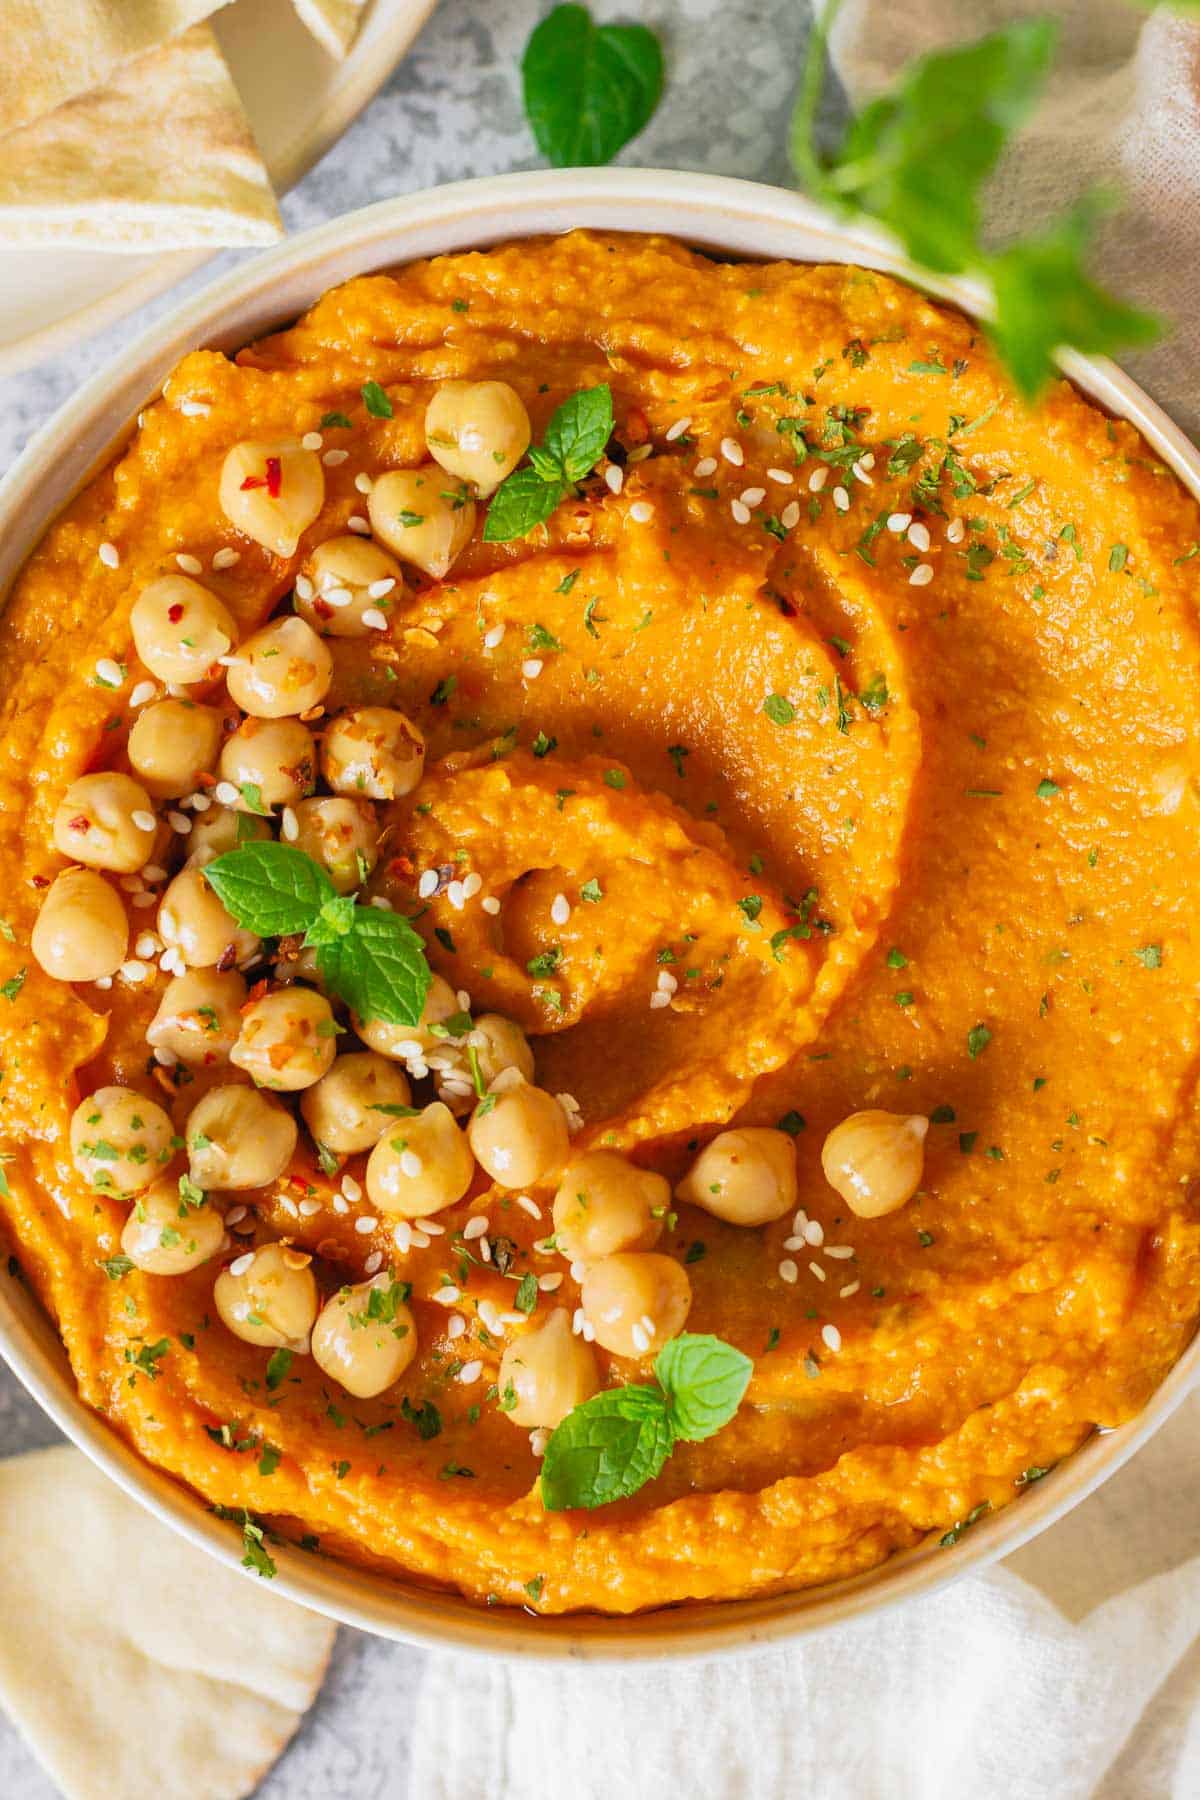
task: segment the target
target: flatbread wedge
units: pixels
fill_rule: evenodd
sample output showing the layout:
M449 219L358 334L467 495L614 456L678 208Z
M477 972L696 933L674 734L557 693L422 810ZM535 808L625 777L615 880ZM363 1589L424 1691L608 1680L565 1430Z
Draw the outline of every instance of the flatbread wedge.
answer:
M201 24L118 69L106 87L70 100L42 119L0 139L0 244L53 245L132 252L198 246L264 244L280 238L283 229L271 186L233 82L210 26Z
M294 7L303 24L330 55L339 60L343 59L354 41L369 0L293 0Z
M11 132L48 113L75 96L104 85L118 67L209 16L229 0L0 0L0 134Z
M333 1624L275 1595L266 1581L226 1568L199 1552L126 1497L77 1450L63 1446L0 1461L0 1703L68 1800L242 1800L287 1745L322 1682L335 1634Z

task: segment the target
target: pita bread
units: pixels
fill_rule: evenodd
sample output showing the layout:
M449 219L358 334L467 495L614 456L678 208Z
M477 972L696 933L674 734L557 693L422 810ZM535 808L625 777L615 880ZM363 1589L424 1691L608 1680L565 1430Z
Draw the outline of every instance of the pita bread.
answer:
M323 1678L335 1632L333 1624L276 1596L266 1581L230 1570L195 1550L127 1498L78 1451L64 1446L0 1461L0 1702L68 1800L243 1800L293 1735Z
M359 26L369 0L293 0L295 9L303 24L330 55L339 60L345 57L358 32Z
M8 133L48 113L72 97L105 84L120 65L207 17L228 0L19 0L17 0L0 0L0 122L0 133Z
M0 243L64 246L134 252L161 248L272 243L283 233L269 180L228 70L210 27L203 23L119 69L108 86L67 102L52 114L0 139Z

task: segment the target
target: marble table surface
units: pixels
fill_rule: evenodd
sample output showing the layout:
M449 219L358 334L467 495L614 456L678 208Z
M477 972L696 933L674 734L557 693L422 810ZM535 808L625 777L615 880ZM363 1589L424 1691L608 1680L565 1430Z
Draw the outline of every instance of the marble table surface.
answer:
M462 178L540 165L521 113L517 65L526 36L546 7L538 0L444 0L385 88L326 157L282 203L286 224L294 232L376 200ZM653 6L592 0L598 19L644 17L662 33L667 53L668 87L659 113L623 162L787 182L786 123L803 47L808 8L797 0L654 0ZM424 1658L421 1652L343 1630L323 1691L290 1748L258 1789L261 1800L321 1800L352 1793L357 1800L397 1800L407 1792L407 1729ZM162 315L239 260L228 252L164 297L102 334L0 384L0 472L79 384ZM51 1443L59 1434L6 1370L0 1367L0 1456ZM56 1800L58 1792L0 1716L0 1793L8 1800Z

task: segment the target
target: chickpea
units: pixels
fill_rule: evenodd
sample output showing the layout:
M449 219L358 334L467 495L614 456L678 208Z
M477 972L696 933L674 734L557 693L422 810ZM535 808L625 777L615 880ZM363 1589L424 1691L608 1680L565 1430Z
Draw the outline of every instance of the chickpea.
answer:
M45 896L31 935L31 949L36 960L45 972L59 981L94 981L114 974L126 957L129 927L125 907L117 891L101 875L90 869L74 868L58 875Z
M374 1146L366 1167L365 1184L370 1201L385 1215L403 1218L423 1218L458 1202L470 1186L475 1166L468 1144L450 1109L442 1102L432 1102L415 1118L394 1121L392 1127Z
M121 874L133 874L148 862L159 825L147 790L130 776L109 770L82 776L69 786L56 812L53 827L55 846L72 861Z
M295 594L295 609L321 636L358 638L369 636L374 627L363 622L364 612L386 610L400 597L394 590L402 585L401 565L381 546L360 536L349 534L322 542L308 557L302 572L314 591L309 599ZM378 591L388 581L393 586L385 592Z
M797 1182L794 1144L788 1133L770 1128L742 1128L721 1132L701 1152L675 1191L678 1198L696 1205L730 1224L752 1227L776 1220L795 1210L797 1202Z
M271 621L242 644L236 661L227 668L226 683L231 700L244 712L256 718L277 719L303 714L324 700L332 680L332 658L324 643L304 620L292 614Z
M435 462L416 470L394 471L377 478L368 500L368 514L373 533L403 561L416 566L436 580L443 579L472 536L477 510L465 487L458 493L448 485L446 474Z
M364 1020L353 1014L354 1026L360 1038L371 1048L386 1057L405 1060L408 1053L404 1047L415 1045L424 1052L445 1043L431 1028L454 1017L460 1010L456 992L444 978L434 972L431 977L419 1024L415 1026L405 1026L377 1019Z
M180 575L167 575L152 582L142 590L131 611L130 624L137 656L155 678L177 686L205 681L220 673L217 660L231 652L238 641L238 629L232 616L216 595L193 579Z
M191 969L169 981L145 1036L152 1048L167 1051L188 1068L208 1067L227 1061L242 1026L241 1010L246 1001L246 982L236 970L220 972L212 968Z
M196 816L186 841L189 851L186 867L202 867L217 857L251 842L271 837L270 823L265 817L217 805Z
M214 1302L221 1320L236 1337L263 1348L285 1348L300 1354L309 1353L310 1335L318 1313L319 1297L308 1254L279 1243L269 1243L239 1257L218 1275L213 1292Z
M572 1159L563 1172L553 1205L554 1238L566 1257L588 1261L618 1252L651 1249L660 1237L671 1197L670 1185L660 1174L638 1167L616 1152L596 1148Z
M501 1408L510 1422L519 1427L553 1429L578 1405L595 1395L600 1385L595 1355L590 1346L572 1331L569 1313L558 1307L541 1326L528 1331L505 1348L499 1365L498 1382Z
M880 1110L866 1110L850 1115L828 1133L822 1149L822 1166L827 1180L858 1217L876 1218L898 1210L915 1194L922 1180L928 1119L920 1115L899 1115Z
M294 1119L278 1100L255 1088L238 1084L213 1088L199 1100L187 1118L186 1138L191 1178L202 1188L240 1190L267 1186L286 1170L294 1153L298 1134Z
M99 1088L76 1107L70 1123L70 1146L75 1166L95 1190L115 1195L134 1195L151 1184L171 1159L173 1130L170 1118L161 1106L131 1088L113 1085Z
M224 743L218 765L220 777L238 787L243 797L235 804L236 810L258 817L257 806L271 808L295 803L315 787L316 747L309 729L296 718L269 720L248 717ZM268 835L270 827L265 827L260 835Z
M376 1396L392 1386L412 1363L418 1348L416 1326L411 1310L398 1296L403 1290L389 1274L381 1273L369 1281L340 1289L324 1305L313 1329L311 1352L320 1369L349 1393L363 1399Z
M514 1068L528 1081L532 1081L535 1070L533 1053L523 1030L517 1023L499 1014L487 1013L476 1018L468 1042L475 1048L481 1076L485 1086L489 1086L505 1069Z
M371 1149L386 1132L397 1129L395 1108L408 1108L411 1098L408 1081L396 1065L374 1051L345 1054L336 1058L327 1074L304 1093L299 1105L306 1124L315 1142L337 1155L350 1155Z
M317 519L325 499L324 471L319 455L290 440L264 441L245 440L235 445L226 456L219 479L219 504L226 518L239 531L277 556L290 557L295 553L300 536Z
M347 894L361 887L378 860L378 825L370 802L336 797L302 800L294 808L298 831L291 843L326 869L338 893Z
M691 1285L684 1268L670 1257L655 1253L621 1253L598 1260L587 1267L582 1285L581 1302L585 1318L600 1345L611 1353L628 1357L650 1357L681 1332L691 1306Z
M386 801L404 797L417 787L424 771L425 745L421 732L399 711L380 707L362 707L338 714L329 724L322 741L321 766L326 780L335 793Z
M248 960L258 948L260 941L254 934L239 927L207 882L201 868L185 867L167 886L160 902L157 920L159 934L165 946L178 950L185 963L192 967L209 967L219 964L232 949L232 962L239 963Z
M131 766L150 794L157 798L176 798L194 792L202 775L214 771L222 736L222 720L220 712L185 699L169 698L149 706L140 713L128 736L128 753Z
M452 475L473 485L480 497L488 497L513 470L531 442L530 420L521 399L509 385L500 381L456 381L443 382L430 401L425 416L425 438L430 455Z
M298 984L269 994L245 1011L240 1035L229 1060L249 1074L258 1086L281 1092L292 1092L311 1086L327 1073L335 1057L337 1028L327 998Z
M166 1176L158 1180L137 1199L122 1232L121 1247L136 1267L148 1273L166 1276L185 1274L218 1254L226 1241L223 1217L202 1195L198 1204L185 1199L178 1182Z
M547 1179L561 1169L569 1154L569 1135L564 1112L553 1095L528 1083L512 1068L499 1077L475 1109L468 1127L468 1139L474 1156L494 1182L507 1189L523 1189Z

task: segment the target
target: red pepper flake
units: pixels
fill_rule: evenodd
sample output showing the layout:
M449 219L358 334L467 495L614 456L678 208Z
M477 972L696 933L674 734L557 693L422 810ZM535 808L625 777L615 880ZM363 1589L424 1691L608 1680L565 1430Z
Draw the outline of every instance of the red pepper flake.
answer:
M250 1010L260 1000L267 994L269 986L268 978L261 978L249 989L246 1002L242 1004L239 1010L244 1014Z
M177 623L181 621L184 615L184 608L183 603L172 603L168 610L168 617L171 623Z
M264 488L268 485L267 478L258 476L247 476L241 484L241 491L246 491Z
M69 822L69 828L74 831L81 832L86 832L90 829L91 823L86 815L80 814L72 818Z
M282 478L281 459L276 456L271 456L266 459L266 477L268 493L271 498L278 498L281 492Z
M410 879L416 872L415 865L412 859L406 854L401 854L389 859L386 872L395 877Z
M31 879L31 885L37 889L42 889L47 888L51 885L50 878L40 875L34 875Z

